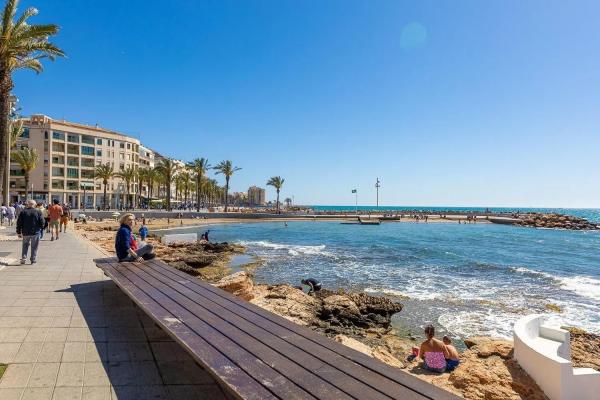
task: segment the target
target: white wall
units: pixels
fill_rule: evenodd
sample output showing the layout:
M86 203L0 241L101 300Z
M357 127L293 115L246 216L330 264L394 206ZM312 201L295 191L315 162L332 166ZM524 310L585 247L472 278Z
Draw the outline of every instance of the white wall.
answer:
M544 318L539 315L530 315L520 319L514 326L514 356L521 366L536 382L548 397L552 400L600 400L600 372L587 368L573 368L570 355L570 335L567 331L557 328L544 325Z

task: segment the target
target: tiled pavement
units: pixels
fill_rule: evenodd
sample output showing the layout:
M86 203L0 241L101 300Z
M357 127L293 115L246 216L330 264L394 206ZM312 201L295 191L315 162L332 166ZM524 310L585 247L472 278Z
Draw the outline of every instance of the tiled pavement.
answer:
M157 399L175 400L224 399L224 394L211 377L141 311L97 268L92 260L103 256L96 248L73 233L66 233L58 241L50 242L48 234L40 244L37 264L4 267L0 272L0 363L10 364L0 382L0 400L59 400L82 399L88 400ZM20 241L0 242L0 256L20 257Z

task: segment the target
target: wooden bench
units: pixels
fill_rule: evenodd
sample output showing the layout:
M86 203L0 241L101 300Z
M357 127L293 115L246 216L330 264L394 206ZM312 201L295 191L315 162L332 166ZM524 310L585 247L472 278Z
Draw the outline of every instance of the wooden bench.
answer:
M211 285L175 269L158 260L147 261L142 263L128 262L120 263L113 259L100 259L95 262L126 294L175 340L236 399L328 399L332 400L351 399L457 399L457 397L401 370L390 366L252 304Z

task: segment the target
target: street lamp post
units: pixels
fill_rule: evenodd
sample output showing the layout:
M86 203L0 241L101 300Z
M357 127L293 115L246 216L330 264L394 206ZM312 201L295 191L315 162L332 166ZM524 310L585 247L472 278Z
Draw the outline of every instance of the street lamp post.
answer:
M379 205L379 196L378 194L380 186L381 188L380 182L378 177L376 180L375 188L376 187L376 206L378 209Z

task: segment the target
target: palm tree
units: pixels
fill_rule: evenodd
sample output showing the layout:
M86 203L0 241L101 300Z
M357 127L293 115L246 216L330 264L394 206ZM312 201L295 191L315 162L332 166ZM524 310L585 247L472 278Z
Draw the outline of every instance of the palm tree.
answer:
M221 162L212 169L217 170L216 174L224 174L226 182L225 189L225 212L229 211L228 210L228 197L229 183L231 176L237 171L242 169L239 167L234 167L230 160L221 161Z
M10 172L6 170L7 158L9 154L10 124L9 119L11 112L11 105L10 94L14 86L12 75L15 70L22 69L29 69L39 73L43 70L42 59L46 58L50 60L64 56L64 51L48 41L50 37L57 34L59 29L57 25L50 24L36 25L27 24L27 20L38 13L37 9L29 8L15 21L19 0L7 0L0 19L0 163L0 182L5 182L4 176ZM5 196L7 196L9 188L4 186Z
M107 201L106 203L107 197L107 188L108 180L113 178L115 175L113 168L111 164L107 162L106 164L101 164L96 166L94 176L95 179L101 179L104 186L103 197L103 209L106 209Z
M200 210L200 198L201 194L202 180L205 175L207 170L210 166L207 159L203 158L197 158L191 162L187 164L187 168L188 168L195 174L196 186L197 187L196 194L196 203L197 212L201 211Z
M30 173L36 167L39 157L38 153L36 149L31 149L27 147L24 147L12 153L12 158L19 164L21 168L24 172L25 184L25 195L27 198L27 191L29 187Z
M284 204L285 203L287 208L289 209L292 203L292 199L288 197L284 200Z
M155 169L157 168L149 168L147 171L147 176L146 176L149 192L148 191L149 197L150 198L152 198L154 193L154 187L155 183L157 183L159 179L159 175L157 170Z
M138 206L142 203L141 199L143 191L143 185L148 179L149 169L147 168L139 168L137 172L138 184L138 200L137 202ZM149 191L149 186L148 189Z
M183 192L183 199L184 203L187 203L188 197L189 192L191 184L191 175L189 171L185 170L184 170L178 175L181 186L182 192L180 189L180 193Z
M275 177L271 177L267 183L267 185L273 186L276 189L277 197L276 209L278 214L280 213L280 209L279 198L281 187L282 187L285 180L279 176L273 176Z
M165 158L166 159L162 159L158 166L156 166L156 170L161 177L166 188L166 203L167 210L171 211L171 187L172 181L178 170L178 166L173 160Z
M135 181L137 177L137 169L133 166L129 166L121 172L114 175L120 178L124 181L126 188L126 195L125 208L128 209L131 204L130 199L130 193L131 183Z
M15 147L17 145L17 141L19 137L23 134L24 130L23 123L25 122L21 119L20 119L16 121L12 121L9 123L10 137L10 147L11 149Z

